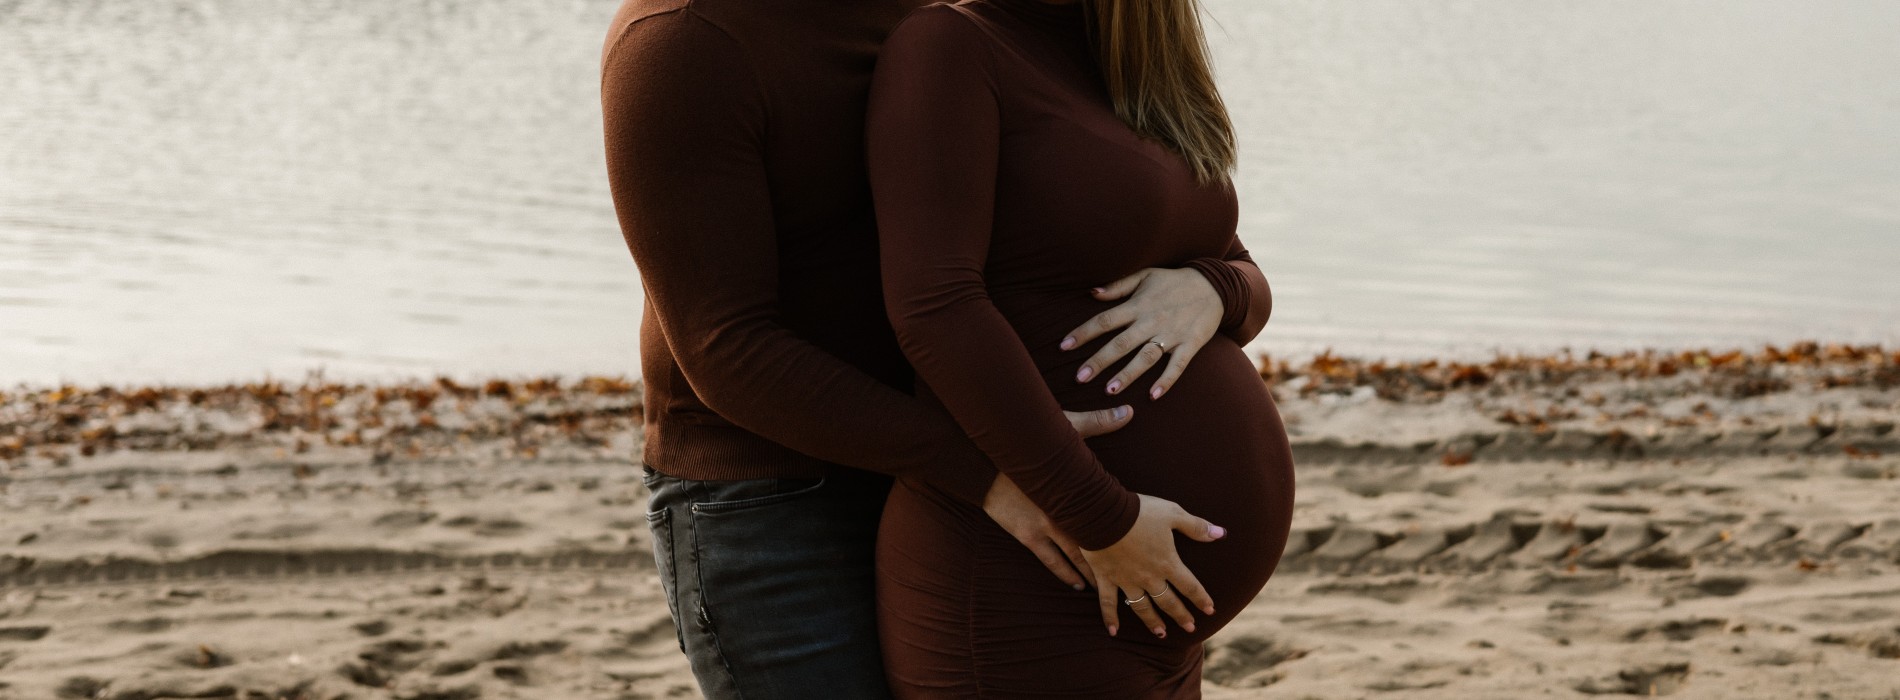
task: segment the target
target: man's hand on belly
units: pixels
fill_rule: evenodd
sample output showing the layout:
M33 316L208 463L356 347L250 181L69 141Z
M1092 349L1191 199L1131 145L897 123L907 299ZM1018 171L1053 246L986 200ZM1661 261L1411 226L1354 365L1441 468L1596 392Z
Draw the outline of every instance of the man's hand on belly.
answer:
M1033 552L1044 565L1061 580L1076 590L1083 590L1095 577L1074 540L1056 528L1043 511L1039 508L1006 476L999 473L985 497L983 505L986 514ZM1113 432L1128 424L1133 410L1127 405L1114 408L1084 413L1064 412L1079 434L1086 438Z

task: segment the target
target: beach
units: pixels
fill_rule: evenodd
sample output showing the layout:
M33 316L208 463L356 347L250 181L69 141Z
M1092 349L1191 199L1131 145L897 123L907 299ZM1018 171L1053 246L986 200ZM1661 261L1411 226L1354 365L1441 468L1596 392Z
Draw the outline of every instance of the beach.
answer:
M1295 532L1280 569L1260 597L1207 647L1207 698L1507 698L1623 695L1695 698L1900 698L1900 352L1869 346L1802 344L1737 351L1576 353L1469 362L1262 358L1263 374L1284 413L1299 467ZM142 388L21 386L0 393L0 698L612 699L698 697L675 639L651 558L638 465L640 386L608 377L350 384L308 381Z

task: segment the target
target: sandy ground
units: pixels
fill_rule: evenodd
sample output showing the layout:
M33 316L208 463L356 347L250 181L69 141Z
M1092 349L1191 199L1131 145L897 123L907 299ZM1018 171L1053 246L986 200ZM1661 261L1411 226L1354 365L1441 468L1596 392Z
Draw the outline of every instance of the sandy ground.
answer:
M1900 698L1900 387L1816 380L1798 370L1768 391L1722 389L1704 375L1632 378L1603 372L1519 387L1501 373L1476 386L1409 394L1319 373L1276 380L1300 461L1297 531L1284 564L1261 597L1209 646L1205 688L1208 698L1518 698L1623 695L1699 698ZM651 562L629 413L638 389L590 399L598 425L568 420L565 441L452 431L425 449L391 449L383 439L319 439L351 424L270 430L250 409L152 408L171 419L107 410L123 445L91 454L20 450L0 479L0 698L612 699L698 697L675 641ZM224 424L251 426L252 438L215 441L188 437ZM11 416L0 402L0 426L27 424L16 392ZM489 416L546 406L517 395ZM457 406L458 414L481 413L493 390Z

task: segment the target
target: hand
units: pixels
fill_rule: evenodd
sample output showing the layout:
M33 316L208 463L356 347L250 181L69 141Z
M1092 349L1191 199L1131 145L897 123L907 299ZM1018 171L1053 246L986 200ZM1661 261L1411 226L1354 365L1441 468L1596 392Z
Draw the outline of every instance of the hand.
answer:
M1006 476L999 473L986 495L983 505L986 514L1033 552L1044 565L1061 580L1076 590L1083 590L1094 575L1073 539L1056 528L1043 511L1038 507ZM1126 425L1132 416L1132 407L1121 406L1110 410L1102 410L1086 413L1064 412L1072 426L1085 438L1113 432Z
M1147 268L1093 292L1094 297L1104 301L1129 297L1126 302L1102 312L1071 332L1060 346L1068 351L1118 328L1126 328L1106 344L1078 369L1077 382L1085 383L1133 351L1136 356L1106 384L1106 392L1115 395L1167 356L1168 363L1150 391L1150 399L1158 399L1172 386L1194 356L1218 330L1224 311L1222 300L1209 281L1194 269Z
M1118 632L1118 606L1129 599L1131 609L1157 637L1166 637L1165 623L1155 611L1158 607L1190 634L1195 630L1193 616L1183 602L1184 597L1206 614L1214 613L1213 601L1180 559L1174 545L1173 532L1178 531L1196 541L1211 542L1225 536L1225 530L1188 513L1175 503L1147 495L1140 495L1141 509L1136 523L1121 540L1101 550L1081 550L1083 557L1094 571L1101 613L1111 636Z

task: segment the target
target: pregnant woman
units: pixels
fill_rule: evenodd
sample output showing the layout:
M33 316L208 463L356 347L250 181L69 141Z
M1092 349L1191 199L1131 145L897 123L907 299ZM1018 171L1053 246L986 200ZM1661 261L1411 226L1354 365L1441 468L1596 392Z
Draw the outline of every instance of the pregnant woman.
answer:
M1242 347L1266 321L1268 294L1228 294L1227 316L1203 338L1138 338L1149 361L1186 343L1204 343L1192 363L1126 380L1121 366L1088 364L1109 340L1113 303L1088 290L1131 275L1200 271L1214 281L1236 272L1222 261L1249 259L1237 239L1232 130L1212 81L1193 0L967 0L917 9L887 39L873 79L867 138L888 312L927 397L940 402L1005 475L1081 544L1099 591L1075 591L1051 579L1038 561L975 508L916 482L896 487L886 507L878 547L880 629L891 686L900 698L1038 697L1199 698L1202 643L1253 599L1275 569L1286 541L1293 503L1292 458L1277 409ZM1133 403L1135 420L1120 432L1084 441L1061 413ZM1220 527L1182 539L1168 531L1182 507ZM1131 564L1172 546L1180 559L1166 574Z

